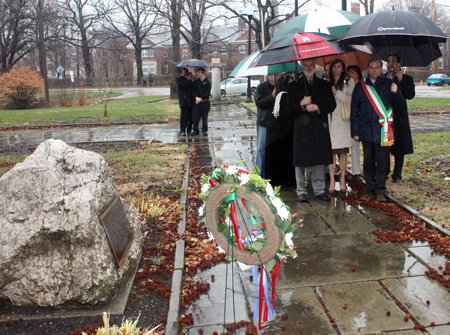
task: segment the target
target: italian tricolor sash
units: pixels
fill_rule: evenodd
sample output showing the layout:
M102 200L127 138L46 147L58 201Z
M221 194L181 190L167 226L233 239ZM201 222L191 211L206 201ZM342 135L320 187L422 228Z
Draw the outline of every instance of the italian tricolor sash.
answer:
M382 127L381 130L381 146L392 146L394 143L393 131L391 125L393 121L393 112L392 107L387 111L385 107L378 94L373 86L366 85L365 81L361 80L363 88L368 98L376 112L380 116L379 121Z

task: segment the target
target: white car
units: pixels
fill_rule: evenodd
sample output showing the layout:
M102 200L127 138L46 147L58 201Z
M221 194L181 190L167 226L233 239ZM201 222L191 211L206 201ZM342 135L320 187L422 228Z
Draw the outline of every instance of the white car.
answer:
M227 95L236 95L247 94L247 86L248 82L247 78L229 78L221 82L221 96L224 97ZM251 92L253 96L257 86L260 84L260 80L251 80Z

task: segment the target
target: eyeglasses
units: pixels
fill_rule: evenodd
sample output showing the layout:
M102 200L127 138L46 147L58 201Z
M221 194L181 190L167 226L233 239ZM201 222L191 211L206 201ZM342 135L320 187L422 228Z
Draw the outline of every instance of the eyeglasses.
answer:
M311 68L315 67L315 64L313 63L305 63L307 64L303 63L302 65L305 69L305 67Z

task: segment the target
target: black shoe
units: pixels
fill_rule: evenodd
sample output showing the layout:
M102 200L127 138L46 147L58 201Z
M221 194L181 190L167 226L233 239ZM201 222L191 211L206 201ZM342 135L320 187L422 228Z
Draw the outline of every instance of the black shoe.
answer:
M182 136L186 136L186 132L185 131L181 131L180 135Z
M190 134L190 136L194 136L199 135L199 132L192 131Z
M393 183L398 184L401 182L402 178L400 177L392 177L393 181Z
M315 197L318 199L324 201L330 201L331 198L327 195L324 193L321 194Z
M208 135L207 132L202 132L203 137L204 136L207 136Z
M301 202L307 202L306 196L305 194L301 194L299 195L298 196L298 201Z

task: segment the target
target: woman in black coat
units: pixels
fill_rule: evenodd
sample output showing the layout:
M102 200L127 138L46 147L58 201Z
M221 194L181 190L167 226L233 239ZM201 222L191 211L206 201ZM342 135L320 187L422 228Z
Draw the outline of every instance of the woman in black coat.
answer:
M292 77L288 76L278 78L274 92L275 98L274 111L270 113L268 123L266 127L266 143L265 166L265 178L270 179L273 186L281 186L281 190L288 190L289 186L295 186L295 168L293 164L293 115L288 113L287 104L287 91L289 83L293 81Z

